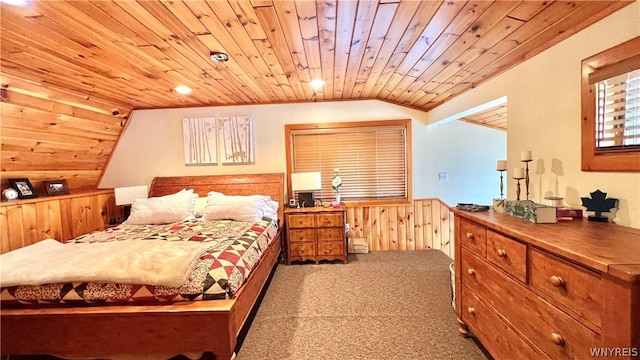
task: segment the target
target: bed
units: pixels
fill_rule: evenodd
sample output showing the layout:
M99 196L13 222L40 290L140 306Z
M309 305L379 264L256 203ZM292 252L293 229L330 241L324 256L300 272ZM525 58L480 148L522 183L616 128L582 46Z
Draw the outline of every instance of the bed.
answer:
M233 359L239 335L278 261L282 247L279 230L276 238L266 250L242 287L230 299L218 300L136 305L84 306L76 307L62 305L44 308L28 308L4 309L0 312L1 332L1 350L3 355L34 354L47 354L72 358L110 358L115 355L126 354L140 357L155 354L173 355L212 352L217 359ZM172 177L158 177L153 180L148 195L153 197L172 194L184 188L190 188L202 195L214 190L230 195L248 195L257 194L268 195L279 202L278 219L283 220L284 174L270 174Z

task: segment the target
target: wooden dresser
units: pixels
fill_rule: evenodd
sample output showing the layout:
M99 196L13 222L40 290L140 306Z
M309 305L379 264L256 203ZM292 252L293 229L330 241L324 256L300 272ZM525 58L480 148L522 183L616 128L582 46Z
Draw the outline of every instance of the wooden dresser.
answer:
M640 354L640 230L607 223L593 223L585 220L563 221L556 224L534 224L502 214L490 212L472 213L455 210L456 292L456 312L462 333L475 335L495 359L525 359L583 359L594 358L637 359Z
M335 208L312 207L310 208L290 208L285 210L286 243L287 255L287 265L294 261L304 261L313 260L317 264L322 260L340 260L347 264L347 258L344 223L345 207Z

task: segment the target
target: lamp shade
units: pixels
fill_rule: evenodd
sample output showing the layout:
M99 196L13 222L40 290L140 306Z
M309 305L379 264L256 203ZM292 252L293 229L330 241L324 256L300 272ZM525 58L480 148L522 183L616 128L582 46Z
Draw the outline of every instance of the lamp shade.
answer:
M115 199L116 205L128 205L132 204L133 200L136 199L148 198L148 189L147 185L139 185L141 186L120 187L114 189L115 195Z
M321 172L305 172L303 173L295 173L291 174L291 185L293 191L301 191L318 190L322 188L321 179Z

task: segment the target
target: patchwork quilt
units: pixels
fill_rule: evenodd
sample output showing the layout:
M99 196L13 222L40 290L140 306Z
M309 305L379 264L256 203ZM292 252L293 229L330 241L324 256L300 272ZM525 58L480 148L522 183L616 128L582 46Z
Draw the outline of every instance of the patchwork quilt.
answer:
M49 304L94 303L169 302L201 300L224 299L233 297L257 264L262 254L275 238L277 231L277 221L265 217L260 222L242 222L227 220L208 221L204 220L193 220L163 225L124 225L84 235L68 242L70 247L75 243L87 243L113 241L136 241L151 240L212 242L213 246L200 257L186 283L179 287L105 283L85 283L79 282L0 288L0 300L3 306L15 304Z

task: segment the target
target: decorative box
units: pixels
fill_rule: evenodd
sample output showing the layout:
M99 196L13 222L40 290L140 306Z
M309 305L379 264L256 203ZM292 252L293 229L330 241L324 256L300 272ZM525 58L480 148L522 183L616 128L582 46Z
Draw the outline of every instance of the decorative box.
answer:
M505 209L506 214L535 223L557 223L556 207L554 207L536 203L532 201L510 201L507 199Z
M368 238L364 237L355 237L353 238L348 238L348 253L356 253L365 254L369 252L368 243Z

